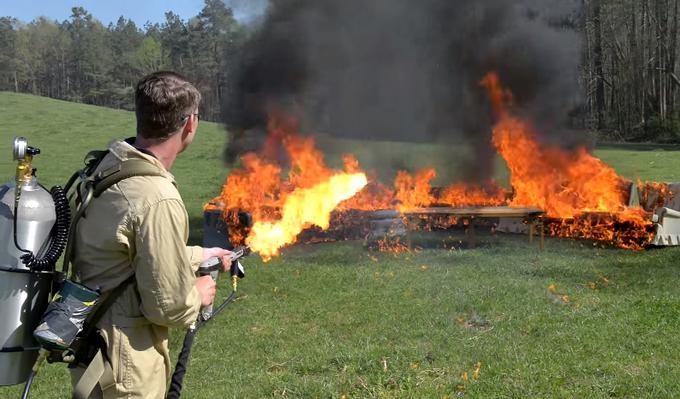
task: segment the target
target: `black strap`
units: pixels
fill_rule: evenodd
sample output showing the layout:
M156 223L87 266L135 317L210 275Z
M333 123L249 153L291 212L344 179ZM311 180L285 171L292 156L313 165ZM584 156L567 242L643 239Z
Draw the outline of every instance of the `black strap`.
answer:
M75 358L70 367L76 367L80 364L88 365L98 350L102 351L104 358L109 361L105 343L101 337L96 326L106 312L110 309L113 304L122 294L125 290L135 279L134 273L120 284L100 298L94 308L86 319L83 329L79 334L79 342L75 349Z
M124 291L131 283L135 281L135 275L134 273L104 296L98 303L87 319L86 322L87 324L83 331L87 333L91 331L96 325L104 314L108 311L117 298L119 298ZM85 330L90 329L90 331Z

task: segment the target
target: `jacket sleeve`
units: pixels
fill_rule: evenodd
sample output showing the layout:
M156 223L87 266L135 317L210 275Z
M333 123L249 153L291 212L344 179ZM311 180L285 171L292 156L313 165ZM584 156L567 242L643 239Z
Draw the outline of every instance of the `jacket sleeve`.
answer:
M136 254L133 260L138 288L141 300L141 312L152 323L169 327L187 327L196 320L201 306L200 296L195 286L195 278L186 244L188 237L188 217L182 203L177 199L164 199L150 206L136 218L135 228L136 232L135 236Z
M203 251L203 247L197 246L186 246L187 253L192 269L195 274L199 267L202 262Z

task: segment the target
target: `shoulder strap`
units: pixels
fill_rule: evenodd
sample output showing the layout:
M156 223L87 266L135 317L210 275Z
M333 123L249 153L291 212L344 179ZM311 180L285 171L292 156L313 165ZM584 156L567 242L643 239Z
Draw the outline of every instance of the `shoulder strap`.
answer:
M82 181L85 181L88 177L92 175L94 171L104 158L109 152L108 150L93 150L86 155L84 159L84 163L86 166L82 169L76 171L69 179L64 187L64 191L67 193L69 192L78 178Z
M62 271L67 277L71 260L77 223L84 214L91 200L98 197L109 188L123 180L137 176L163 176L166 174L159 167L140 159L129 159L112 168L99 172L93 176L94 172L104 158L108 153L108 151L91 151L85 158L86 167L76 172L71 178L67 184L68 191L78 177L84 185L85 191L84 197L80 199L78 206L69 228L69 235L63 261ZM76 188L76 195L80 195L79 184Z
M131 177L140 176L164 176L165 174L159 167L140 159L130 159L123 162L117 167L102 172L93 180L93 196L96 198L109 188L121 181Z
M76 383L73 389L73 398L78 399L86 399L90 397L95 387L99 384L102 390L115 384L113 369L106 353L106 344L100 334L93 335L97 331L96 324L128 286L134 281L135 275L133 274L122 283L102 297L88 316L86 320L84 329L80 332L82 339L88 344L81 346L76 353L74 361L78 364L79 360L84 354L93 350L96 352L87 365L85 370ZM89 346L92 345L94 340L94 347Z
M120 284L104 295L100 299L96 305L94 310L89 314L86 320L86 325L83 331L85 337L96 328L96 325L102 317L116 300L131 283L135 281L135 275L134 273Z

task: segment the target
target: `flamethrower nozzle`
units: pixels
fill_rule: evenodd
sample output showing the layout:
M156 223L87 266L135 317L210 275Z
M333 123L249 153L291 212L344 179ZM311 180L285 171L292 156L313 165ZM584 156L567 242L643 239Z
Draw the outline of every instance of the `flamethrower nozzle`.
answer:
M239 261L240 258L247 256L251 253L251 249L247 246L244 246L233 249L231 259L230 274L232 278L232 287L233 291L237 291L238 284L238 280L245 277L245 271L242 265Z
M230 272L233 290L236 291L238 286L238 280L245 277L245 270L243 266L238 260L249 255L251 252L250 247L244 246L233 249L230 259L231 263L230 268ZM199 266L198 273L200 275L211 275L216 282L217 280L217 276L221 267L221 261L218 257L213 257L204 262Z
M238 280L245 277L245 273L244 269L242 265L238 260L233 260L230 269L230 273L232 281L232 290L237 291L238 284Z

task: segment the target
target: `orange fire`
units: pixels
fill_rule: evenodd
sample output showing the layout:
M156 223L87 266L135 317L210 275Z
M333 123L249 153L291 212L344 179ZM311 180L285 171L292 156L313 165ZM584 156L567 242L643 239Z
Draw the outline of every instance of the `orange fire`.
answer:
M395 180L396 198L399 202L398 210L403 212L418 207L429 206L434 202L434 198L431 192L431 188L430 181L436 177L436 171L430 168L422 170L413 175L403 171L399 171Z
M357 161L352 156L345 156L345 172L332 169L326 166L323 155L315 146L313 138L296 135L298 129L294 120L277 113L270 120L268 128L269 134L263 150L260 154L248 153L241 158L242 165L228 176L220 196L211 202L223 210L225 219L230 228L230 241L234 244L247 244L266 260L276 255L281 247L294 242L298 234L304 229L314 225L324 229L328 228L331 212L341 203L351 198L368 184L366 176L360 169ZM251 230L243 229L237 212L249 213L254 223ZM282 167L274 160L284 153L289 159L290 166L285 179Z
M507 203L507 191L501 187L497 186L495 182L491 181L484 187L477 186L464 183L458 183L444 188L441 193L437 198L437 203L441 205L445 205L453 207L478 206L500 206Z
M283 206L281 219L276 222L256 221L253 226L251 232L246 241L252 250L259 253L265 261L278 254L280 248L295 241L297 236L304 228L315 225L324 229L328 228L331 213L339 203L353 196L367 184L366 176L362 173L349 174L341 173L330 177L329 179L309 188L298 188L287 197Z
M486 88L492 103L497 122L493 129L493 144L505 160L510 171L514 196L510 202L510 206L536 206L545 210L548 217L561 219L562 223L552 227L552 233L560 236L590 238L613 242L619 245L637 249L641 245L617 238L615 224L627 223L633 225L628 231L636 231L648 236L647 228L652 225L642 208L629 208L626 202L629 186L612 168L593 156L583 147L570 151L557 147L541 144L529 123L513 116L509 111L512 101L512 94L501 86L498 74L490 73L480 83ZM589 213L607 214L600 218L583 217Z
M322 152L317 149L313 138L299 136L297 121L280 113L273 113L268 124L268 137L261 153L248 153L241 159L241 167L232 172L225 183L222 194L213 201L224 211L232 244L247 244L266 259L276 255L280 248L296 241L299 233L312 225L327 229L332 212L336 211L333 220L343 222L336 212L365 211L396 209L402 212L421 207L444 206L458 207L481 206L499 206L538 207L546 211L549 232L556 236L597 239L610 242L623 247L638 249L649 241L651 224L643 208L629 208L626 203L630 185L611 168L582 148L568 150L541 143L530 123L511 114L512 94L501 86L498 74L490 73L481 82L488 92L497 121L493 129L492 143L506 162L510 173L511 194L491 180L483 186L460 183L441 188L431 187L437 172L429 167L413 174L399 171L391 188L372 178L368 178L352 155L344 155L342 172L327 166ZM242 226L238 215L240 211L249 213L254 223L251 230ZM288 168L281 167L283 158L287 158Z
M516 206L536 206L545 210L548 216L567 218L589 211L620 212L625 210L625 180L616 174L613 169L588 153L584 147L571 152L560 148L540 144L536 135L528 123L513 116L507 111L512 98L511 94L501 88L498 76L492 72L486 76L482 82L488 91L493 104L498 121L493 130L493 143L506 162L511 174L511 184L514 190L514 196L509 205Z
M465 183L458 183L436 190L432 187L431 182L436 176L436 170L429 168L418 171L413 175L403 171L398 172L395 182L395 199L400 203L397 207L398 211L405 212L419 207L440 206L460 207L473 206L495 206L504 205L507 201L507 192L492 181L483 187Z

